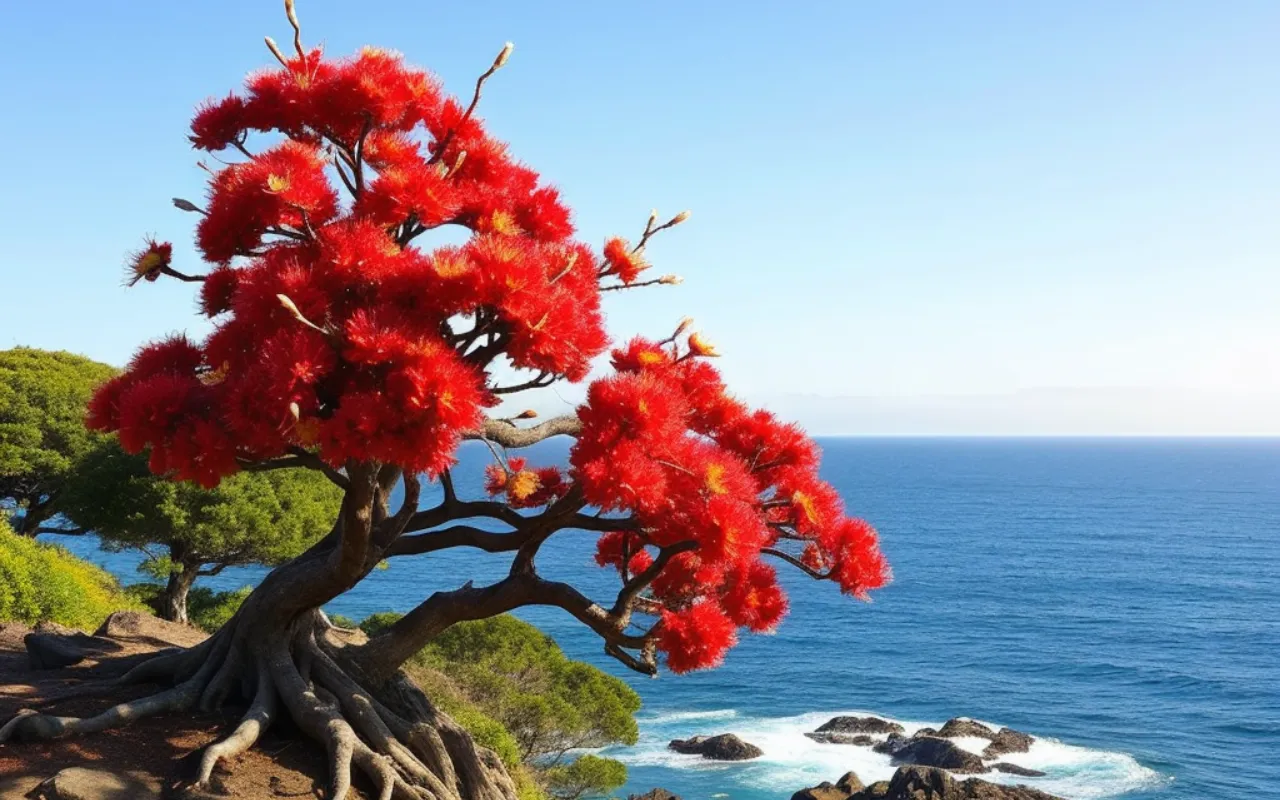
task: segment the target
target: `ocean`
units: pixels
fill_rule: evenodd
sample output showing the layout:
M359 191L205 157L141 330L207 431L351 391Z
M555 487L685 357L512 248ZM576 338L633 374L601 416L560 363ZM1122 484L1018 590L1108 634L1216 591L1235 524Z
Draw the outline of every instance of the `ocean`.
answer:
M1044 778L991 777L1024 783L1075 800L1122 797L1132 800L1249 800L1280 795L1280 521L1280 440L1034 439L839 439L823 439L824 472L853 511L878 527L896 579L867 605L842 596L834 587L784 572L793 608L776 635L746 637L717 671L650 679L632 675L604 655L596 638L565 615L540 609L521 615L553 634L569 654L628 679L644 700L639 745L605 751L628 764L631 781L618 794L664 787L689 800L785 800L796 790L853 770L868 783L893 774L887 758L858 747L815 744L802 735L834 715L855 712L881 715L916 727L963 715L1037 735L1032 751L1007 759L1048 773ZM451 553L401 560L334 602L329 610L358 619L376 611L407 610L436 589L499 576L504 564L498 556ZM552 578L573 579L593 596L604 597L613 583L591 563L591 534L566 532L546 547L539 563ZM716 765L666 750L670 738L734 732L765 750L761 760ZM61 541L132 582L136 555L105 552L91 539ZM207 585L233 588L257 580L262 571L244 568L222 574ZM475 485L484 450L468 446L462 454L466 485ZM551 442L535 450L535 464L563 458L564 444Z

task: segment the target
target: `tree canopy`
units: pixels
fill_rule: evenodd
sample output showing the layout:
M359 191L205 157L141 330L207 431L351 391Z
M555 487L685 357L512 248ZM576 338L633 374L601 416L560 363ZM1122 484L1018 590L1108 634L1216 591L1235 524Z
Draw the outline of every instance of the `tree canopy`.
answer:
M12 521L20 534L33 535L55 514L58 495L77 461L108 437L84 427L85 408L95 389L118 373L114 368L75 354L20 347L0 352L0 500L17 513Z
M238 473L211 490L193 484L160 479L151 473L145 457L124 452L111 436L80 459L63 487L57 509L76 526L97 533L107 546L140 548L150 555L150 572L171 578L161 608L167 618L186 622L186 596L197 576L214 574L229 566L248 564L276 564L299 554L329 530L343 493L320 473L305 471ZM153 551L152 546L164 547L165 553Z

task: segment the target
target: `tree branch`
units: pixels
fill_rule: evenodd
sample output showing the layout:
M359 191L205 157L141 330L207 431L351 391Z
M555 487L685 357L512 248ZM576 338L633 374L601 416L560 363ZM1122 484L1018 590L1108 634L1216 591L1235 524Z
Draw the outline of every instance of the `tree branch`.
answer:
M799 559L792 555L776 548L763 548L760 553L780 559L797 568L815 580L826 580L830 578L830 574L817 571L806 565Z
M549 438L559 435L576 436L581 430L581 422L576 415L564 415L551 419L529 428L520 428L507 420L486 419L483 429L466 434L465 438L475 440L485 439L512 449L527 447Z

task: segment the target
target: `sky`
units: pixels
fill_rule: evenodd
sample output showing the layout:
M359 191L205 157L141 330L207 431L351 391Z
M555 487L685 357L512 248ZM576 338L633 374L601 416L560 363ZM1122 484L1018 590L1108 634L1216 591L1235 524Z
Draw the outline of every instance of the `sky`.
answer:
M516 48L508 65L487 85L480 109L493 132L564 192L585 241L640 233L650 209L693 216L649 247L656 271L681 274L682 286L611 294L606 308L614 338L666 334L687 314L720 349L725 378L742 397L797 419L819 434L1280 434L1280 4L1273 2L926 2L370 3L298 0L304 40L338 56L370 43L400 50L464 95L507 40ZM204 334L190 287L172 281L121 288L123 258L149 234L174 241L177 268L200 272L191 239L194 217L171 208L170 197L202 198L203 176L185 133L195 104L238 87L246 72L272 63L261 36L287 43L291 31L276 1L98 3L68 1L0 6L0 170L0 345L66 349L122 365L138 344L176 330ZM581 391L567 386L537 403L568 408Z

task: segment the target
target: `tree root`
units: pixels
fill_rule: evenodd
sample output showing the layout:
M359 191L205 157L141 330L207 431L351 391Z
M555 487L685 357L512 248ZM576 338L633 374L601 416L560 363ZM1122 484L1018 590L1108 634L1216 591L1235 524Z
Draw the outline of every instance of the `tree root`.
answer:
M0 742L50 740L99 732L161 713L216 709L237 693L252 701L232 732L205 748L192 787L208 788L216 766L248 751L284 712L306 735L325 746L331 766L327 798L346 800L355 771L365 776L375 788L377 800L516 800L516 788L495 754L477 746L463 729L437 710L409 679L401 674L380 685L361 679L358 668L344 664L340 646L326 639L323 620L311 616L285 630L266 633L236 617L223 630L197 647L181 651L166 651L140 663L106 685L116 687L166 680L173 686L143 698L121 703L88 718L63 717L24 709L0 728Z

